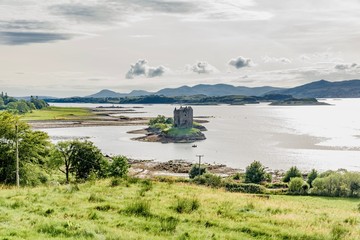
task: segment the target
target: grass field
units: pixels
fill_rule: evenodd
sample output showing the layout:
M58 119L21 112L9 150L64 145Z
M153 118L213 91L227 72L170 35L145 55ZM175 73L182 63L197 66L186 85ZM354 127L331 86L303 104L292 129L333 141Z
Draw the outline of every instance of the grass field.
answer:
M94 116L90 109L85 108L67 107L49 107L44 109L38 110L33 110L30 114L30 112L23 115L21 119L25 121L34 120L73 120L86 118Z
M18 189L0 189L0 239L161 239L296 239L300 240L309 239L359 239L360 233L360 199L347 199L295 196L272 196L268 199L260 196L226 192L220 189L214 189L182 183L173 183L142 181L119 181L103 180L78 185L45 187Z

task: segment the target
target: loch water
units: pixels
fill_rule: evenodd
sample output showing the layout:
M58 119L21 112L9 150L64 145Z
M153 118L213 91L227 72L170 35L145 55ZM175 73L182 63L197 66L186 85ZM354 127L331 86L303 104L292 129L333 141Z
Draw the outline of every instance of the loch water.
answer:
M193 106L195 116L207 116L208 123L204 124L209 131L204 132L208 139L196 143L197 147L193 148L191 143L158 143L138 142L130 139L139 135L127 134L128 131L144 128L146 126L121 126L66 128L44 129L55 142L63 139L80 138L87 138L92 141L106 154L122 154L134 159L141 159L161 161L176 160L180 159L195 162L197 153L204 155L203 161L210 163L219 163L238 168L244 168L254 160L258 160L271 169L287 169L292 166L296 166L305 171L315 168L321 171L343 168L349 170L360 171L360 99L321 99L332 105L322 106L271 106L266 103L252 105L236 106L223 105L213 106ZM173 109L178 105L139 105L144 108L134 108L137 112L120 114L131 117L139 116L148 117L154 117L158 115L172 116ZM57 106L80 106L87 107L106 106L106 104L53 104ZM136 105L121 105L125 107L132 107Z

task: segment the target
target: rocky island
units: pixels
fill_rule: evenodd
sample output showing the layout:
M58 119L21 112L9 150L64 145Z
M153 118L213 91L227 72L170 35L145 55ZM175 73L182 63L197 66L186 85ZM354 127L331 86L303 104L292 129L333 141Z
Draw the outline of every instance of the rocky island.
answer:
M179 109L175 108L174 111L174 118L167 118L161 115L149 121L149 127L145 129L127 132L134 134L145 134L145 136L138 137L132 139L135 140L149 142L176 143L191 143L196 141L205 140L206 138L202 131L206 131L206 128L199 123L198 121L194 121L193 116L193 111L192 107L180 107Z

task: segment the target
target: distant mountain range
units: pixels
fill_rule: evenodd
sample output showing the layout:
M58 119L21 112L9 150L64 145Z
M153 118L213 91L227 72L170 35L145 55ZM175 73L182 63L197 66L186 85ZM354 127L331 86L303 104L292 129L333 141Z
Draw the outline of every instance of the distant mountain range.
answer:
M205 84L201 84L192 87L184 86L176 88L165 88L159 91L155 92L149 92L141 90L136 90L129 93L119 93L109 90L102 90L95 94L87 96L85 97L92 98L96 98L115 97L113 98L136 96L161 95L169 97L180 96L207 95L205 96L222 96L235 95L256 96L260 96L265 94L269 92L286 90L282 88L270 87L268 86L251 88L247 87L239 86L237 87L232 85L224 84L209 85Z
M296 98L360 98L360 80L356 79L354 80L349 80L334 82L323 80L316 81L303 85L292 88L280 88L268 86L251 88L242 86L236 86L225 84L217 84L213 85L201 84L191 87L187 86L183 86L176 88L165 88L155 92L150 92L142 90L135 90L129 93L120 93L105 89L97 93L84 97L85 98L112 98L133 97L153 95L160 95L168 97L183 96L205 95L206 96L226 96L233 95L256 96L263 96L267 94L277 94L290 95ZM58 99L55 97L39 96L39 99ZM16 97L19 99L30 99L30 97Z
M273 93L291 95L297 98L312 98L310 97L319 98L360 98L360 80L351 80L335 82L330 82L325 80L316 81L311 83L288 89L270 92Z

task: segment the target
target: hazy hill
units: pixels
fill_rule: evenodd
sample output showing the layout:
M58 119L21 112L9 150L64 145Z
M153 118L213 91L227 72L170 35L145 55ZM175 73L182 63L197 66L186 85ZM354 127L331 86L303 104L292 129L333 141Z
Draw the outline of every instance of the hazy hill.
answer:
M165 88L160 90L156 92L149 92L141 90L135 90L130 93L119 93L109 90L102 90L95 94L86 97L93 98L115 97L134 96L159 95L167 96L171 97L176 96L191 96L195 95L218 96L240 95L253 96L260 96L272 91L281 90L281 88L269 87L270 86L250 88L248 87L238 86L238 87L226 84L218 84L214 85L201 84L191 87L187 86L183 86L176 88Z
M319 98L356 98L360 97L360 80L350 80L335 82L331 82L324 80L320 80L293 88L277 91L271 92L274 93L292 95L293 97L300 98L308 98L312 97Z

